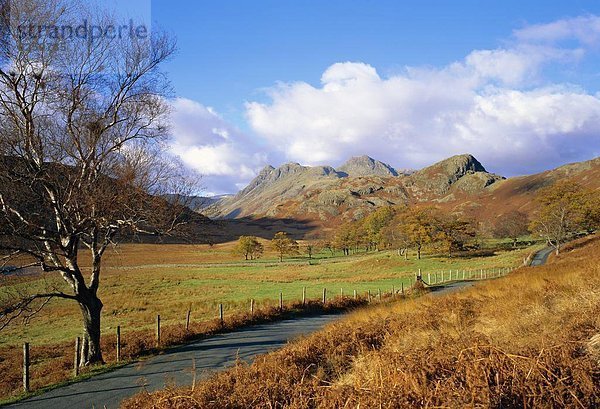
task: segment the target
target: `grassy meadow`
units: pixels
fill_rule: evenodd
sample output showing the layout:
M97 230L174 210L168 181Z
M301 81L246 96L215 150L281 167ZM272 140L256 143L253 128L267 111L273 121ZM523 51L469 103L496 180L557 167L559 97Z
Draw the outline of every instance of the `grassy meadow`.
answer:
M349 256L323 251L309 259L300 255L278 262L277 255L267 250L262 259L247 261L231 252L236 243L212 245L150 244L124 244L112 249L105 255L99 295L104 304L102 316L102 349L107 364L115 363L115 329L121 327L124 359L135 359L155 352L154 331L157 313L161 315L162 347L172 346L215 333L259 322L266 322L300 314L320 313L324 310L344 310L365 304L365 296L369 289L374 296L380 288L384 295L394 288L407 287L414 282L415 273L421 269L426 280L429 273L447 271L490 269L519 266L528 255L542 246L535 245L514 250L495 241L487 245L505 249L486 250L476 256L448 257L425 252L419 261L412 252L407 260L392 251L360 252ZM26 325L16 322L0 332L0 371L5 375L0 387L0 404L21 395L21 346L23 342L30 342L32 361L31 388L35 391L45 386L65 381L71 377L73 340L82 333L80 311L74 302L56 299L52 301ZM66 289L60 278L53 275L4 276L0 285L0 296L9 297L23 292L47 289ZM224 304L225 322L222 327L217 319L219 302ZM340 298L340 288L350 297L355 289L363 298L355 301L348 297ZM190 330L185 332L184 324L188 308L192 310ZM324 307L319 303L324 286L328 291L328 305ZM304 286L307 290L308 306L298 305ZM284 311L277 309L280 291L284 294ZM248 314L250 299L255 299L255 315ZM81 260L82 267L89 266L89 261ZM86 368L83 377L91 370Z
M600 237L596 236L568 246L546 266L519 269L500 279L480 283L468 289L441 297L427 296L405 301L373 305L357 311L314 334L258 359L251 365L242 363L190 388L173 388L153 393L142 393L125 402L124 408L226 408L249 407L257 408L424 407L490 407L591 408L600 406L600 262L597 256L600 249Z
M411 253L408 260L392 251L363 252L348 256L323 251L309 259L305 256L290 257L280 264L275 254L267 251L261 259L249 261L231 253L235 242L215 245L145 244L123 244L107 252L104 261L99 295L104 304L102 320L103 333L112 333L118 324L124 330L153 328L157 313L165 325L183 322L189 307L192 311L192 321L210 320L216 316L219 302L224 304L225 314L247 310L251 299L255 299L257 308L278 304L279 293L283 291L284 303L300 299L303 287L307 288L307 299L319 299L325 286L330 297L339 296L341 288L347 296L355 290L363 294L369 290L375 294L380 288L384 293L410 284L419 268L424 273L463 269L486 269L519 266L536 246L514 250L497 251L492 255L477 257L460 257L452 258L426 253L420 261ZM69 300L51 300L48 306L26 325L13 325L0 333L0 347L18 346L27 341L34 345L54 343L72 339L80 334L80 313L77 305ZM60 278L49 275L41 277L5 278L0 290L6 294L20 291L24 288L37 289L52 287L64 288Z

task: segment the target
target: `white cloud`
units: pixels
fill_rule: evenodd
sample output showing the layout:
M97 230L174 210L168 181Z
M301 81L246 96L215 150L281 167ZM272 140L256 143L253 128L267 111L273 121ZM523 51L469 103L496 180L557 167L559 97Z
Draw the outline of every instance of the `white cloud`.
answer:
M600 98L573 86L552 84L544 81L542 68L555 63L569 64L582 59L594 30L576 31L576 18L556 25L534 26L515 32L517 42L505 48L490 50L474 50L462 60L441 68L408 67L403 73L382 78L375 68L363 62L335 63L324 71L319 88L304 82L281 83L269 90L270 103L246 103L247 117L252 128L289 159L308 164L338 164L350 156L365 153L400 167L420 167L454 154L469 152L475 154L490 169L507 175L537 171L573 160L581 160L600 154ZM568 48L533 42L546 38L560 39L568 36L582 41Z
M583 16L545 24L533 25L515 31L503 48L472 51L461 60L442 67L407 67L399 74L382 77L373 66L363 62L338 62L325 69L319 87L303 82L279 83L268 90L269 103L250 102L246 104L247 119L255 134L247 135L229 124L211 108L189 99L179 98L173 101L172 129L173 135L172 152L181 157L184 163L202 174L207 191L214 193L234 192L243 187L270 158L276 166L286 159L306 164L328 164L336 166L353 155L367 154L401 168L425 166L454 154L469 152L479 158L489 170L506 175L535 172L569 162L600 155L600 96L571 85L553 83L544 78L547 68L574 67L600 44L600 16Z
M171 102L173 109L171 116L171 152L180 157L185 164L201 174L207 193L229 193L237 190L237 184L247 182L254 176L259 168L265 165L267 155L261 152L255 145L253 140L226 122L211 108L194 101L183 98L177 98Z
M554 43L566 40L576 40L586 45L597 45L600 41L600 16L592 15L586 15L558 20L550 23L532 25L514 31L514 36L519 40L523 42L537 42Z

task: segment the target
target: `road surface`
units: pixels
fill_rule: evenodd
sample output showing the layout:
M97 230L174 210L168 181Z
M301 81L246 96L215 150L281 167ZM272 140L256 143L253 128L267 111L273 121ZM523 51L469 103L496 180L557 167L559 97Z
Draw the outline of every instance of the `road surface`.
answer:
M90 379L55 389L35 397L24 400L6 407L17 409L49 409L60 408L87 409L118 408L121 401L143 390L153 391L174 383L180 385L190 385L192 381L192 359L195 360L197 379L207 376L211 373L233 365L237 357L249 362L256 356L281 347L294 338L311 333L320 329L328 323L338 319L341 315L325 315L301 318L274 323L253 326L230 333L223 334L171 349L163 354L130 364L110 372L95 376ZM442 287L434 287L433 296L444 295L476 284L472 281L449 283ZM552 250L548 248L540 251L534 256L531 265L543 265Z
M530 265L533 266L537 266L545 264L549 256L552 252L554 248L548 247L546 247L535 254L532 260Z
M237 357L246 361L252 360L256 355L263 354L280 347L292 339L318 330L328 323L338 319L340 315L326 315L301 318L254 326L234 332L220 335L171 349L163 354L138 362L130 364L110 372L95 376L90 379L55 389L41 395L7 406L7 408L32 409L78 408L87 409L118 408L121 401L145 389L150 391L162 388L169 384L188 385L192 383L192 361L194 357L198 378L205 377L212 372L234 365Z

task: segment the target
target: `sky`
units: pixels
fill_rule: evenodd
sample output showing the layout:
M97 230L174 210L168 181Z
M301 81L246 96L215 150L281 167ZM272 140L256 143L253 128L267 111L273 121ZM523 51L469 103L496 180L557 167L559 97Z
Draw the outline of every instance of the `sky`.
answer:
M366 154L398 168L421 168L455 154L472 153L489 171L508 176L538 172L570 162L590 159L600 155L600 3L596 1L386 1L281 1L255 1L129 0L130 9L151 8L152 27L164 30L177 38L178 54L164 66L174 87L171 119L172 153L180 157L185 165L201 174L205 194L235 193L252 179L267 163L276 166L291 161L307 165L328 164L336 167L351 157Z

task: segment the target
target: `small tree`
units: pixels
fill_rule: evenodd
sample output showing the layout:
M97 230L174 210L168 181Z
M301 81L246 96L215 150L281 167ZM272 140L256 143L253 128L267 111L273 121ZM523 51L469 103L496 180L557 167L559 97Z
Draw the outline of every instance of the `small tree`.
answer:
M421 259L421 251L426 244L433 242L436 236L438 227L437 226L436 210L433 208L409 208L402 216L398 227L399 227L401 234L405 236L411 245L414 246L417 252L417 258Z
M317 243L317 247L321 249L325 249L329 251L332 257L333 255L334 257L334 251L335 249L333 245L331 240L327 239L322 239Z
M304 251L306 255L307 255L309 259L312 259L313 255L319 251L318 243L312 242L313 241L308 241L304 246Z
M529 233L529 221L528 217L525 213L515 210L513 210L498 217L495 223L493 232L495 237L500 238L509 238L513 240L513 247L516 247L519 237Z
M279 257L279 261L282 262L285 255L292 255L298 253L298 243L294 239L290 238L286 232L277 232L271 242L271 244L274 250L278 253Z
M411 241L407 235L399 226L402 215L400 214L388 225L381 230L381 243L383 246L397 250L399 256L403 255L405 259L408 259L408 249L411 245Z
M257 237L253 236L240 236L236 245L234 249L235 254L243 255L247 261L248 259L252 260L257 259L263 254L264 248L262 244L258 241Z
M437 215L437 233L434 238L434 240L440 243L442 247L447 253L450 258L453 252L462 250L465 248L465 244L476 236L476 229L472 221L462 219L453 215Z
M367 250L373 249L378 250L381 243L382 245L382 230L387 226L388 226L394 217L395 213L394 209L390 206L386 206L377 209L366 217L361 223L363 228L362 231L366 239Z
M531 224L531 229L546 239L547 243L555 249L557 255L559 254L562 244L571 236L583 228L585 228L586 220L590 220L587 211L589 208L589 197L591 193L587 192L578 185L568 181L562 181L540 190L536 199L540 207L538 212Z
M357 233L356 229L353 223L349 222L340 227L337 231L334 239L333 246L338 249L342 251L344 255L349 255L351 248L356 246L357 241L356 237Z

